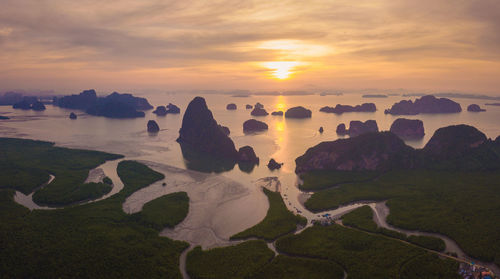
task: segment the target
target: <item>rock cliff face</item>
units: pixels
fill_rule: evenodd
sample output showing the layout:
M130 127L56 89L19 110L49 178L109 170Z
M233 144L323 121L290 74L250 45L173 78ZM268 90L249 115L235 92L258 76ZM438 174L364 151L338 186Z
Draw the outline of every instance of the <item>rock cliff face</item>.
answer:
M468 171L479 170L500 170L500 136L494 141L488 140L484 134L473 127L465 125L456 125L438 129L423 149L414 149L408 146L397 136L390 132L370 133L351 138L321 143L307 150L305 154L296 159L296 173L303 173L316 170L339 170L346 171L363 170L386 171L397 169L409 169L458 170Z
M243 171L249 172L253 169L255 164L258 164L258 159L251 147L245 146L236 151L233 141L228 136L230 130L226 127L219 125L213 117L212 113L208 108L204 98L200 97L195 97L189 104L184 114L182 124L177 141L180 143L183 156L187 160L186 164L188 168L206 172L220 172L232 169L237 162Z
M375 112L376 110L376 105L373 103L363 103L365 104L353 106L337 104L335 107L330 107L326 106L321 108L320 111L322 112L340 114L347 112Z
M373 132L378 132L378 126L375 120L368 120L364 122L358 121L351 121L349 127L348 133L350 137L354 137L363 134Z
M478 147L487 141L485 134L481 132L474 127L461 124L463 125L457 125L441 128L436 131L423 149L424 153L429 157L444 159L458 156L466 152L471 149Z
M246 133L256 132L261 131L268 130L268 126L266 123L253 119L249 119L243 123L243 131Z
M144 117L145 113L140 110L147 110L153 108L145 98L135 97L130 94L122 94L115 92L105 97L97 97L95 90L91 89L92 90L86 90L77 95L66 96L58 98L54 98L54 105L65 108L85 110L88 114L113 118L127 118Z
M22 101L17 103L12 106L15 109L29 110L31 109L31 105L28 101L24 100Z
M282 167L283 163L279 163L272 158L271 158L267 165L267 167L271 170L280 169Z
M244 163L259 164L259 159L256 155L252 147L248 146L242 146L238 151L238 160L240 163Z
M180 114L180 108L174 104L170 103L166 106L167 110L167 113L170 114Z
M115 92L113 92L113 93L103 98L107 102L119 102L127 105L130 106L135 109L140 111L153 109L153 105L152 107L147 100L147 99L139 97L136 97L131 94L127 93L122 94Z
M346 135L348 132L344 123L342 123L338 125L336 129L336 133L340 135Z
M31 106L31 109L35 111L42 111L46 110L46 108L44 104L38 101L34 102Z
M149 120L147 124L147 131L150 133L155 133L159 132L160 129L156 121L152 120Z
M219 125L220 128L224 133L225 134L228 136L230 135L230 130L229 128L225 126Z
M17 103L22 101L23 97L24 96L20 93L14 92L7 92L0 96L0 105L13 105Z
M235 110L237 109L237 105L233 103L229 104L226 106L227 111L228 110Z
M269 114L265 109L257 107L258 106L255 106L251 113L252 116L267 116Z
M98 100L97 104L87 109L86 112L91 115L108 117L109 118L129 118L144 117L145 113L141 111L137 111L136 109L129 105L124 103L107 100Z
M422 113L457 113L462 111L460 104L446 98L437 98L431 95L427 95L415 100L415 103L410 100L404 100L397 103L392 106L391 109L386 109L384 114L403 115L414 115Z
M204 98L200 97L195 97L189 104L185 112L177 141L182 145L188 146L192 150L212 156L235 161L237 160L238 155L233 142L219 126L207 106Z
M301 106L297 106L299 107L295 107L288 109L285 113L285 118L310 118L312 114L311 110L305 108Z
M397 118L392 124L390 128L390 131L398 136L403 139L419 139L423 138L425 134L424 129L423 122L420 120L413 120L401 118Z
M482 112L487 110L481 108L479 105L475 104L472 104L467 107L467 111L472 112Z
M263 109L264 107L265 106L258 102L254 105L254 109L255 108Z
M165 106L159 106L152 112L155 114L159 116L165 116L167 114L167 110Z
M96 93L94 89L84 90L80 94L76 95L72 95L56 98L54 98L54 105L64 108L76 109L85 110L93 106L97 103L97 97Z
M413 167L414 161L414 150L408 146L399 138L395 135L389 132L382 132L380 133L372 133L361 135L357 137L327 142L323 142L307 150L305 154L296 159L296 173L302 173L315 170L338 170L342 171L371 170L383 171L400 168L409 168Z

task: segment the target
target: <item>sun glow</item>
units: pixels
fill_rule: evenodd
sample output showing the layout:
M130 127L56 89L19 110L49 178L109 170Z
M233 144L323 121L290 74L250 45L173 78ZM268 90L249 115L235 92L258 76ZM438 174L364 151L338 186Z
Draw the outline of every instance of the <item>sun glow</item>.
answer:
M295 68L301 64L300 62L292 61L273 61L271 62L267 62L263 63L263 66L269 69L270 71L271 76L277 79L283 80L288 78L295 72Z

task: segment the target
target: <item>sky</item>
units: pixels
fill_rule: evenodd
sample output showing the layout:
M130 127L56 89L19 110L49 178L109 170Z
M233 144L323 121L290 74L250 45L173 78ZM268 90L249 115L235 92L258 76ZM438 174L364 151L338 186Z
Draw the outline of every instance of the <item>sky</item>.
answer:
M244 89L254 91L313 90L354 90L370 88L387 89L403 88L410 91L459 92L500 95L500 1L496 0L311 0L305 1L233 0L198 1L192 0L170 1L144 0L140 1L68 0L0 0L0 91L16 89L35 90L52 90L76 93L86 88L95 88L101 91L154 90L162 91L211 89L218 90Z

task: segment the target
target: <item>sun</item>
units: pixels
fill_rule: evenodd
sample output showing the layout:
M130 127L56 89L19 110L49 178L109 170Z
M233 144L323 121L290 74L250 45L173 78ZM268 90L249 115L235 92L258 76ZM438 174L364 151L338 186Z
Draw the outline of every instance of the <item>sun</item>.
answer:
M301 64L300 62L292 61L272 61L270 62L265 62L264 61L263 66L269 69L272 77L282 80L287 79L295 72L294 69Z

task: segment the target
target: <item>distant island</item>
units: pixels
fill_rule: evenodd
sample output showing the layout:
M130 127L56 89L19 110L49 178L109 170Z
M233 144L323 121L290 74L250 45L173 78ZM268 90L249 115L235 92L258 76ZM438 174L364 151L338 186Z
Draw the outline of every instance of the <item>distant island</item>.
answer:
M375 112L376 110L376 105L373 103L364 103L361 105L352 106L350 105L344 105L338 104L334 107L325 106L320 109L320 112L331 113L340 114L348 112Z
M387 98L388 96L389 95L377 94L365 94L367 95L362 95L363 98Z
M432 95L427 95L413 101L409 100L403 100L399 102L394 104L390 109L385 109L385 114L400 115L416 115L422 113L457 113L462 111L460 104L449 99L445 98L437 98Z
M131 94L122 94L115 92L105 97L98 97L94 89L86 90L77 95L72 95L60 97L53 97L53 105L65 108L76 109L83 110L90 115L101 116L112 118L128 118L145 117L143 110L148 110L153 108L145 98L135 97Z

